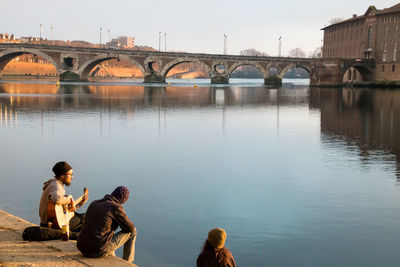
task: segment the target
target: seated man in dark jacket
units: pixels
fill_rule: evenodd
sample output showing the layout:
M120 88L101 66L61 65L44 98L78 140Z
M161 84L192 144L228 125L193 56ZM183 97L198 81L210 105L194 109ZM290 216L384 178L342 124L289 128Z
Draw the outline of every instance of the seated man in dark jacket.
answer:
M109 195L105 195L103 199L93 201L88 207L82 229L79 235L77 243L78 248L84 256L93 258L100 257L107 255L115 255L115 250L124 245L123 255L123 259L131 263L134 259L136 235L136 229L133 223L127 216L122 206L129 198L129 190L123 186L119 186ZM121 231L115 234L113 232L120 226Z

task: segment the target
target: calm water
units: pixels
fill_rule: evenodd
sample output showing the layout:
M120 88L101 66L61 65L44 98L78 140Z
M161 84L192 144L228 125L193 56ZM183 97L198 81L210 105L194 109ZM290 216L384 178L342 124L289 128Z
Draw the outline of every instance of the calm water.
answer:
M125 207L138 229L136 263L140 266L193 266L209 229L217 226L225 228L228 234L227 244L240 266L399 266L400 214L399 160L400 150L400 91L355 89L327 89L309 88L306 83L287 85L283 89L266 88L261 84L237 79L232 85L211 87L205 82L195 81L196 87L186 81L172 81L170 86L144 86L140 83L62 84L59 88L53 83L0 83L0 208L38 224L38 204L43 182L52 176L51 168L56 161L65 160L72 164L76 177L66 192L79 196L84 186L89 187L91 200L100 198L119 185L126 185L133 192Z

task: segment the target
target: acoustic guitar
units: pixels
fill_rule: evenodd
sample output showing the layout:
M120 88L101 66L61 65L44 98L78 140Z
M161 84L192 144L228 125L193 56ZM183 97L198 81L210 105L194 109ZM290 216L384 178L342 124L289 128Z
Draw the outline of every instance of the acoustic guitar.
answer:
M50 225L51 222L51 228L56 229L61 229L61 225L68 225L70 220L74 215L74 211L80 208L87 201L88 197L88 189L84 187L84 194L69 204L61 205L62 204L57 204L50 200L48 200L47 207L47 220ZM69 194L67 197L72 198Z

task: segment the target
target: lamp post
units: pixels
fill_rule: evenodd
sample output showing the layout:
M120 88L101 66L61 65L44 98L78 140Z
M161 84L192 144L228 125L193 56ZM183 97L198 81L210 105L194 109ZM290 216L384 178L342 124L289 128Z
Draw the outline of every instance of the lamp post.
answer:
M109 41L110 42L111 42L110 31L108 28Z
M100 27L100 33L99 31L100 37L99 35L100 39L100 41L99 39L100 43L100 47L101 47L102 41L102 27Z
M52 24L50 28L51 30L51 35L52 43L54 43L54 35L53 26Z
M164 35L165 39L165 51L166 53L167 43L167 35L165 31Z
M39 43L41 43L42 37L43 27L42 29L42 24L40 24L40 36Z
M323 56L323 46L324 48L323 43L323 39L321 39L321 47L320 51L321 49L320 54L320 58L324 57Z
M227 53L227 36L228 35L224 34L224 47L223 54L226 55Z
M161 50L161 32L159 29L159 53Z
M278 53L278 57L281 57L281 35L279 38Z

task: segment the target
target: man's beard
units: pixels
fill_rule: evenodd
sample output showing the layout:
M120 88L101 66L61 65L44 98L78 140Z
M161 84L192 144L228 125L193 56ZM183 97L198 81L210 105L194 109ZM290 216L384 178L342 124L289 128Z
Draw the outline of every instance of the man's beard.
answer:
M65 185L69 187L71 184L71 182L64 182Z

